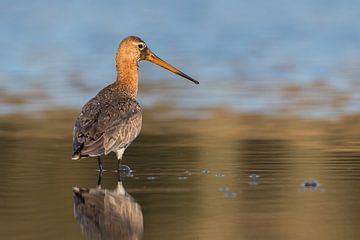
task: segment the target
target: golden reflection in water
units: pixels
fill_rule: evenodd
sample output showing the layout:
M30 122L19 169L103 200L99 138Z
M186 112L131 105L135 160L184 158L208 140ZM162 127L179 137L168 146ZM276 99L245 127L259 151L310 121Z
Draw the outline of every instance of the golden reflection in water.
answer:
M73 188L74 196L74 216L82 231L86 239L97 240L109 240L114 239L133 240L142 239L143 231L143 214L140 206L125 190L121 181L119 180L115 189L113 190L106 189L101 187L101 173L99 173L98 187L89 189L76 187Z

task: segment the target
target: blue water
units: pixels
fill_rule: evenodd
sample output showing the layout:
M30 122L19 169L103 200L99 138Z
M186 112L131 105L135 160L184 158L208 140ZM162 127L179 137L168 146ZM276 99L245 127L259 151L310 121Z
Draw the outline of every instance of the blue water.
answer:
M152 86L156 94L141 93L140 100L144 106L165 102L170 98L178 105L190 108L219 105L233 108L240 111L279 112L288 100L279 89L285 85L305 86L306 91L313 89L312 84L320 82L330 89L330 96L314 89L313 95L320 94L322 101L314 100L314 105L321 104L315 109L298 107L296 112L305 115L335 115L346 113L360 112L359 102L360 52L360 23L359 18L360 2L355 0L343 1L284 1L239 1L235 0L217 1L120 1L22 1L1 0L0 6L0 88L14 94L21 94L33 91L45 91L49 97L32 104L38 106L58 105L78 107L104 86L115 79L114 61L116 48L120 40L128 35L138 35L146 41L151 49L161 57L200 81L201 85L195 88L162 69L147 63L140 63L142 85ZM73 87L70 80L74 77L87 84L91 90L83 92ZM329 102L339 96L346 95L346 102L336 110ZM8 111L8 107L2 105L0 112ZM166 94L162 82L167 82ZM261 92L257 87L265 87Z

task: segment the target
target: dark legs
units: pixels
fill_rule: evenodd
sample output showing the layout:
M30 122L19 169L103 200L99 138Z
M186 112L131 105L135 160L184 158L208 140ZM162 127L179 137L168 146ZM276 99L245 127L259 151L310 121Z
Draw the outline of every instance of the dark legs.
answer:
M130 167L126 165L122 165L121 162L121 158L118 158L118 164L117 171L120 172L124 172L128 174L133 172ZM101 158L100 156L97 156L98 165L99 167L98 171L101 172L106 171L103 167L102 165Z
M100 156L97 157L99 168L99 170L97 171L102 172L104 170L102 165Z
M117 171L118 182L122 182L122 175L121 177L122 173L119 171Z
M102 171L99 171L98 179L97 186L100 187L101 187L102 173Z
M118 171L119 172L120 172L121 166L121 158L118 158L118 169L117 167Z

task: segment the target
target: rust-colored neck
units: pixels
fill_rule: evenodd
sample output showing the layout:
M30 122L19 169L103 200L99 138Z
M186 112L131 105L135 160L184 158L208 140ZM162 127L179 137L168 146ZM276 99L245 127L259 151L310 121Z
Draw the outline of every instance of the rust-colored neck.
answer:
M119 49L117 53L116 59L117 75L117 83L121 91L125 93L133 98L137 98L138 84L138 65L136 60L134 59L127 58L126 55L125 55L121 53L121 49Z

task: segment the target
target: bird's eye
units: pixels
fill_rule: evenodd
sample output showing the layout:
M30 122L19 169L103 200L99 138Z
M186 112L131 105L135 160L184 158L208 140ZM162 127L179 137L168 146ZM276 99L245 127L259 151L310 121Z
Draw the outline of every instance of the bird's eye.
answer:
M145 48L145 44L141 43L139 43L138 46L139 49L142 50Z

